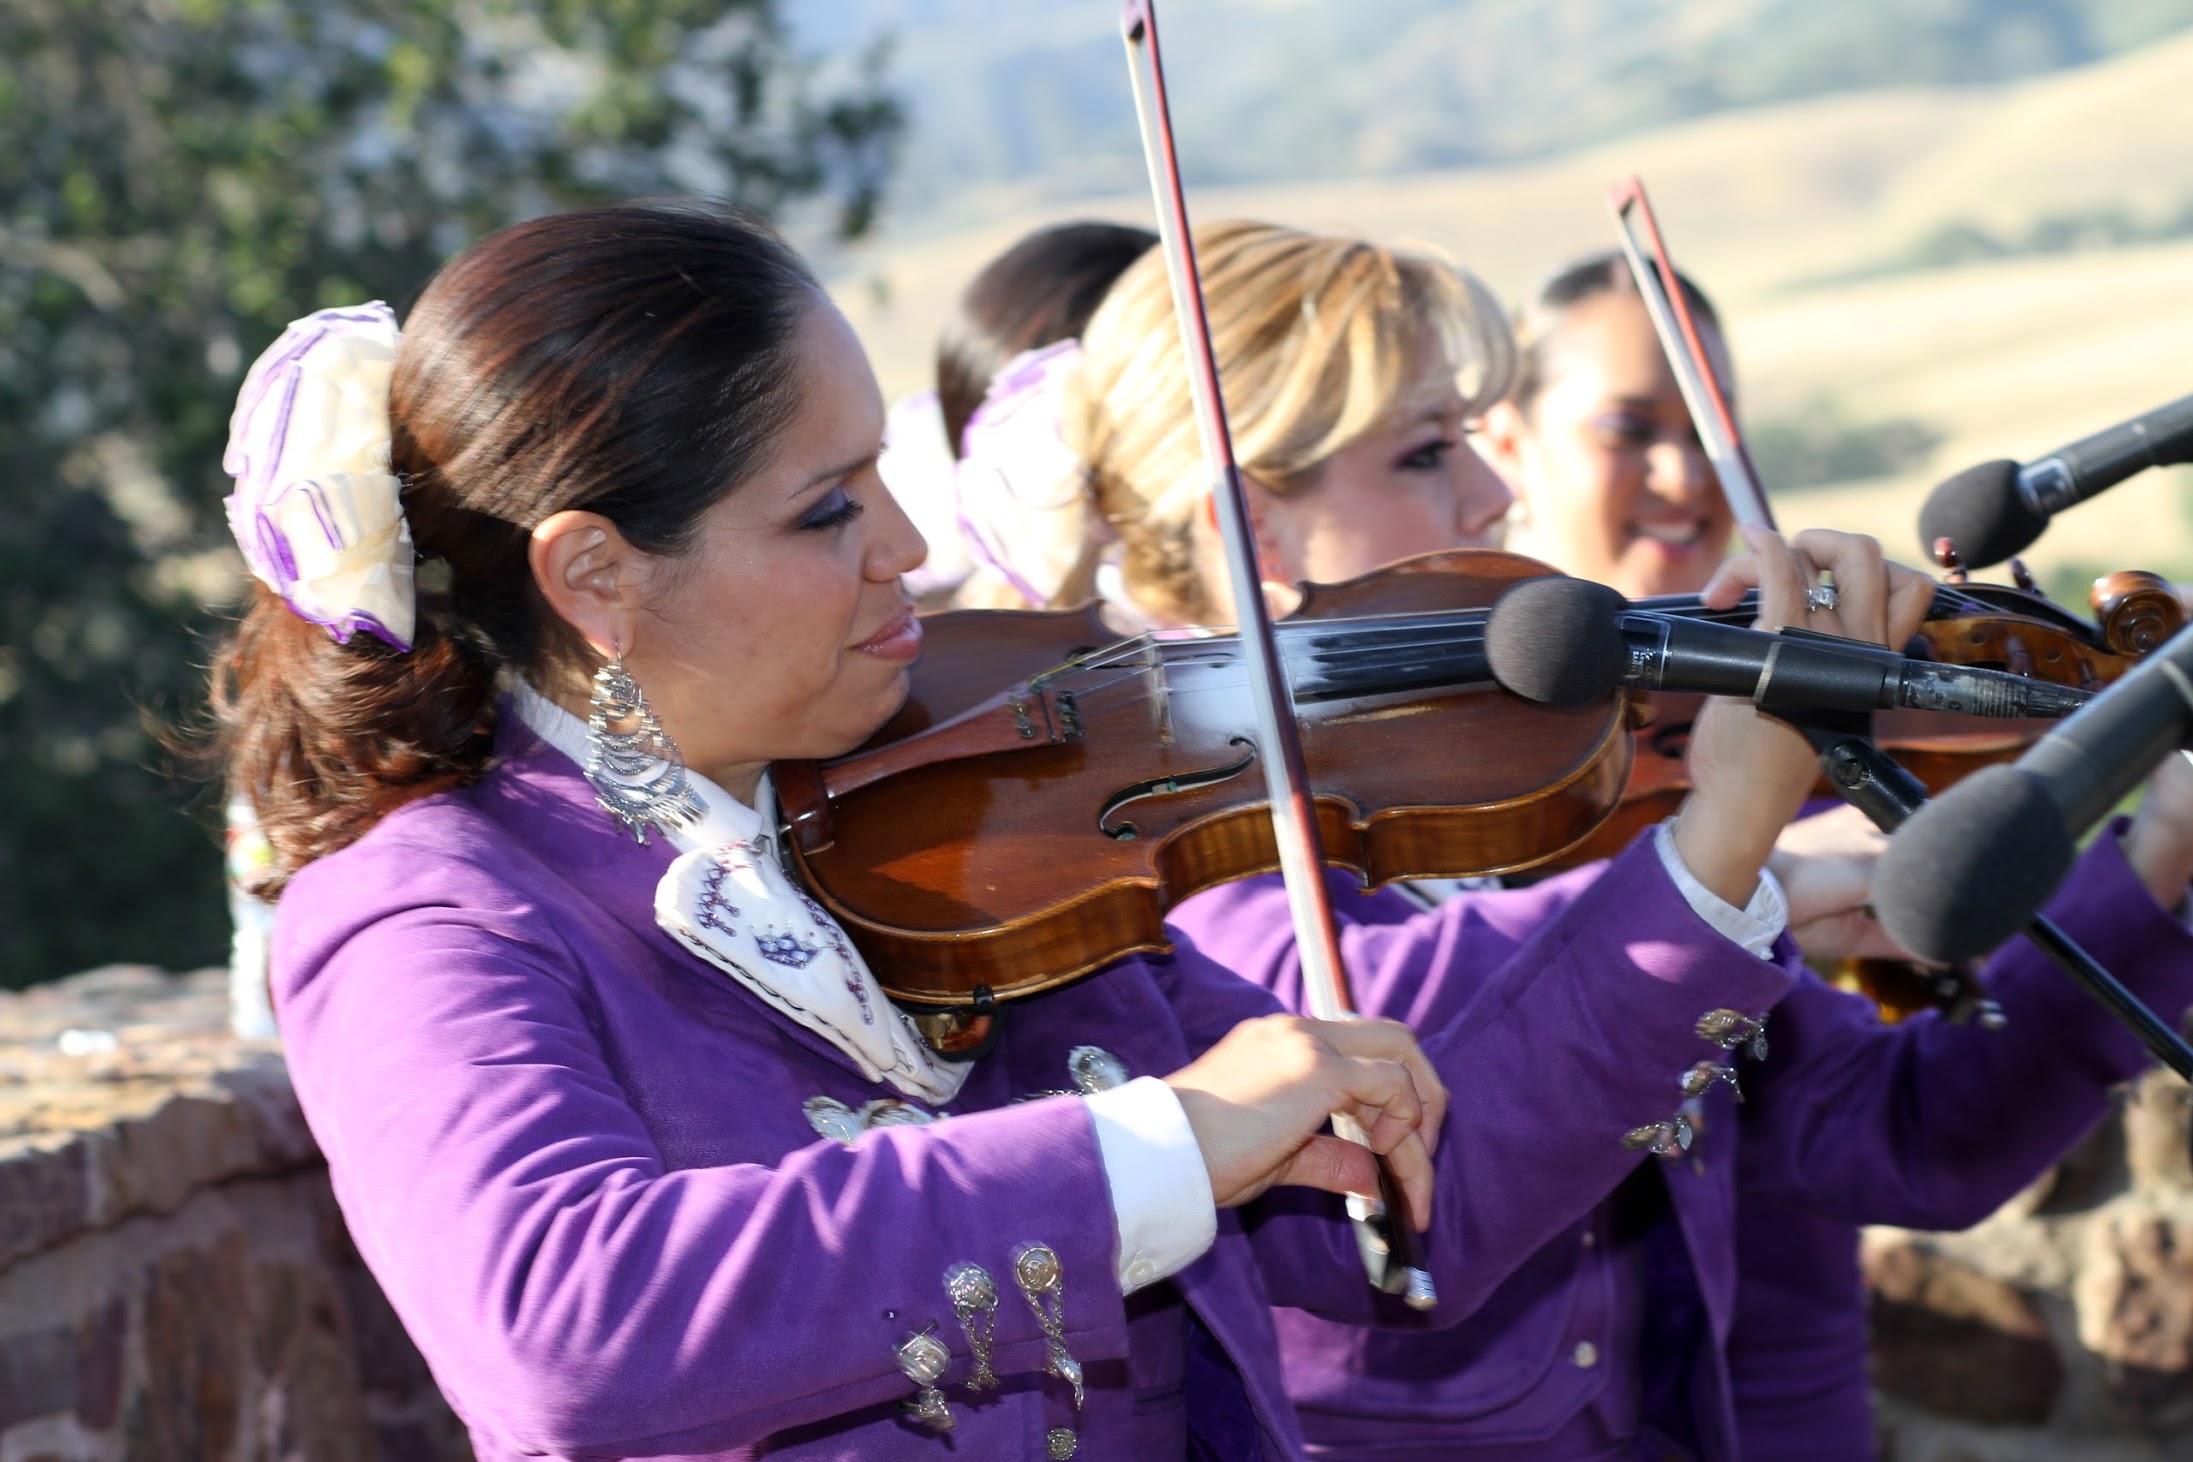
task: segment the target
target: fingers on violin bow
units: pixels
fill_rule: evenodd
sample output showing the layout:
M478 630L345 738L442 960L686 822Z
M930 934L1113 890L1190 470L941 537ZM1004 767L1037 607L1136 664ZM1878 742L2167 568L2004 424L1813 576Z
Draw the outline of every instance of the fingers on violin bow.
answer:
M1394 1064L1405 1074L1416 1106L1415 1129L1422 1132L1428 1150L1436 1151L1438 1137L1448 1105L1448 1093L1439 1074L1410 1029L1399 1022L1384 1019L1339 1021L1320 1026L1329 1046L1339 1055Z
M1430 1224L1435 1183L1435 1173L1431 1154L1420 1129L1406 1138L1387 1155L1387 1164L1409 1209L1409 1220L1418 1232L1426 1231Z
M1421 1231L1428 1223L1434 1181L1430 1148L1426 1139L1427 1107L1408 1064L1401 1061L1349 1056L1345 1084L1356 1101L1348 1113L1362 1126L1372 1150L1382 1155L1409 1208L1411 1221Z
M1271 1180L1277 1185L1302 1186L1340 1194L1377 1195L1379 1191L1378 1159L1360 1144L1334 1136L1320 1134L1312 1136L1288 1158Z
M1273 1184L1311 1187L1329 1192L1377 1198L1381 1196L1377 1157L1358 1143L1323 1134L1310 1138L1273 1176ZM1383 1158L1406 1207L1411 1225L1420 1233L1429 1227L1435 1182L1433 1163L1418 1134L1412 1133Z

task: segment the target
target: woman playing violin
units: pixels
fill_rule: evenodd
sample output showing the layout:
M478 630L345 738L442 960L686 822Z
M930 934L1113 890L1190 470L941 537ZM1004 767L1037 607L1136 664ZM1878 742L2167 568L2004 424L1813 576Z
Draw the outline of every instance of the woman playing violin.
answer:
M1765 1010L1797 979L1792 953L1760 958L1701 922L1650 848L1605 875L1420 1026L1305 1021L1186 942L1015 1006L993 1051L957 1064L926 1048L840 930L779 863L767 766L849 751L896 709L923 638L900 583L924 548L876 477L883 407L862 350L797 256L752 220L667 204L554 216L501 231L443 268L398 331L384 306L322 312L294 326L249 375L233 425L231 523L262 589L217 670L229 776L278 850L273 992L295 1082L357 1244L470 1429L478 1456L1289 1458L1302 1444L1281 1380L1270 1306L1379 1323L1340 1203L1302 1190L1367 1191L1370 1155L1319 1132L1335 1112L1359 1119L1426 1232L1438 1286L1465 1314L1633 1163L1618 1134L1670 1105L1669 1074L1718 1049L1696 1034L1702 1012ZM1793 802L1805 778L1766 728L1727 716L1717 776ZM1709 872L1741 901L1758 880L1733 854Z
M1726 1050L1671 1052L1657 1106L1602 1140L1659 1155L1582 1171L1537 1216L1544 1243L1431 1320L1438 1334L1381 1332L1282 1310L1287 1376L1314 1453L1331 1456L1578 1458L1739 1456L1728 1347L1739 1270L1733 1224L1758 1198L1833 1218L1962 1223L1977 1219L2099 1116L2105 1085L2140 1069L2139 1047L2022 950L1996 963L2023 992L2020 1036L1955 1064L1931 1059L1948 1033L1936 1023L1885 1031L1856 1000L1801 975L1765 1024L1728 1031ZM1471 294L1443 265L1354 241L1237 223L1198 231L1210 317L1269 582L1353 577L1407 552L1484 542L1506 493L1458 439L1463 423L1506 384L1498 350L1485 321L1425 307ZM1738 705L1711 703L1691 751L1696 788L1680 817L1609 863L1520 890L1457 893L1432 909L1398 891L1336 895L1360 1006L1429 1029L1474 1017L1496 1033L1519 952L1590 932L1604 951L1574 993L1576 1026L1563 1040L1617 1061L1627 1040L1599 1000L1648 969L1663 941L1719 941L1764 964L1795 957L1778 882L1762 865L1812 783L1813 755L1796 735ZM1187 417L1187 388L1163 277L1148 259L1123 276L1084 334L1085 372L1067 436L1083 446L1099 506L1121 539L1129 611L1162 626L1231 616L1223 575L1216 572ZM1727 510L1698 502L1687 537L1713 543L1691 585L1719 607L1758 585L1762 619L1900 644L1932 595L1924 577L1883 560L1871 540L1835 533L1747 534L1747 553L1713 570ZM2182 889L2187 869L2153 847L2131 863L2112 844L2059 912L2120 974L2180 1008L2193 993L2193 943L2148 890ZM1292 1001L1300 998L1291 932L1276 879L1254 879L1188 900L1172 920L1198 947ZM1601 538L1605 568L1625 558L1680 567L1691 544L1630 505ZM1481 1181L1500 1182L1541 1162L1526 1144L1487 1143ZM1831 576L1837 607L1808 611L1806 590ZM1541 1109L1567 1105L1559 1079L1532 1082Z
M1636 599L1703 588L1733 521L1624 258L1610 251L1572 261L1544 280L1521 311L1519 369L1506 398L1487 412L1477 440L1517 493L1508 544ZM1864 1299L1855 1223L1876 1216L1863 1209L1839 1218L1747 1193L1737 1212L1739 1298L1729 1356L1746 1459L1861 1459L1874 1454ZM2113 1034L2100 1007L2072 998L2061 972L2020 955L1996 961L1984 983L2008 1019L2004 1031L1949 1027L1928 1016L1924 1041L1947 1081L1966 1065L1973 1098L2012 1099L2016 1093L1988 1084L2002 1047L2032 1041L2035 1061L2060 1059L2049 1048ZM2154 898L2176 908L2187 882L2193 779L2166 765L2130 838L2151 897L2109 871L2118 857L2107 839L2090 854L2065 893L2091 925L2144 917ZM1851 808L1795 823L1783 839L1778 872L1808 853L1812 881L1862 894L1883 839ZM1870 920L1829 900L1800 938L1815 961L1892 951ZM2001 1174L2037 1176L2060 1154L2056 1127L2004 1120L1995 1143L2014 1159ZM1926 1226L1961 1226L2006 1194L1997 1183L1958 1191L1956 1164L1943 1162L1943 1192ZM1687 278L1681 282L1716 376L1733 395L1734 372L1715 309ZM2131 1070L2115 1061L2096 1067L2073 1108L2088 1125L2104 1114L2104 1087ZM2172 930L2161 947L2180 948Z
M1559 270L1536 290L1518 325L1518 366L1506 397L1486 411L1476 441L1516 494L1504 545L1618 589L1628 597L1697 592L1710 580L1732 538L1734 522L1624 258L1613 252L1586 257ZM1717 313L1687 278L1681 282L1716 377L1726 387L1734 378Z

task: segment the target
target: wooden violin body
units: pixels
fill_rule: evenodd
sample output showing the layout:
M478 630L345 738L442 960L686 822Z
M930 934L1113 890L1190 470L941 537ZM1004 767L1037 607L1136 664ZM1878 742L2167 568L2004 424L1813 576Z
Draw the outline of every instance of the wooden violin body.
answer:
M856 940L895 998L914 1005L965 1007L982 990L1001 1001L1054 987L1134 952L1168 948L1164 912L1195 891L1278 867L1243 667L1232 639L1119 639L1090 608L1059 613L969 612L933 617L907 705L865 748L829 764L780 764L775 775L793 856L812 891ZM1538 864L1591 833L1615 807L1628 771L1630 736L1621 698L1585 708L1541 708L1502 691L1480 667L1455 685L1313 698L1300 707L1303 743L1327 858L1376 885L1397 878L1514 870ZM1303 676L1350 671L1350 646L1318 634L1371 620L1485 607L1515 580L1553 572L1537 561L1491 551L1461 550L1424 556L1341 585L1314 587L1280 633L1301 697Z
M1166 949L1165 912L1194 892L1278 867L1240 646L1231 636L1120 639L1091 606L1063 612L974 611L933 616L905 707L863 748L827 763L779 763L774 773L791 855L808 886L850 934L902 1004L963 1012L1054 988L1135 952ZM1621 697L1581 708L1541 707L1500 690L1482 662L1483 611L1512 583L1554 572L1535 560L1489 550L1452 550L1405 561L1341 585L1307 587L1301 607L1278 626L1327 859L1373 886L1401 878L1470 876L1567 866L1614 854L1643 828L1673 812L1688 788L1682 757L1698 697ZM1989 586L1944 585L1912 652L2091 688L2106 684L2183 622L2183 608L2153 576L2115 575L2096 586L2101 631L2034 594ZM1933 790L2021 750L2046 724L1884 711L1877 738ZM1745 622L1751 610L1706 611L1686 596L1636 607Z

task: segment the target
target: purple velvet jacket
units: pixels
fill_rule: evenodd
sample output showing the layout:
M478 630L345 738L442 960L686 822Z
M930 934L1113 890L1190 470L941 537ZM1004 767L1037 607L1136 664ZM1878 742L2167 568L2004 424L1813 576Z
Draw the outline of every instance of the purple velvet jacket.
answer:
M1954 1229L1978 1221L2037 1175L2107 1111L2108 1088L2144 1068L2145 1051L2050 963L2021 942L1996 956L1986 975L2010 1022L2001 1032L1953 1026L1930 1016L1884 1028L1866 1003L1805 975L1770 1018L1768 1059L1738 1061L1746 1104L1710 1109L1690 1155L1658 1164L1684 1265L1668 1265L1615 1204L1574 1221L1461 1324L1433 1336L1366 1329L1284 1310L1277 1319L1288 1383L1314 1454L1385 1459L1630 1457L1621 1443L1672 1387L1691 1434L1675 1438L1708 1459L1845 1462L1872 1454L1855 1223ZM1588 868L1526 889L1460 896L1428 914L1396 893L1335 892L1360 1008L1432 1030L1472 998L1464 969L1499 969L1550 920L1572 925L1604 875ZM2193 938L2146 893L2110 836L2099 839L2050 908L2061 923L2137 991L2171 1014L2193 1001ZM1173 920L1204 952L1298 1004L1299 975L1277 880L1260 878L1213 891L1181 905ZM1551 1065L1538 1085L1550 1104L1561 1099ZM1618 1043L1620 1026L1604 1020L1597 1037Z
M1122 1299L1113 1276L1117 1235L1091 1119L1079 1098L1015 1099L1065 1086L1071 1047L1101 1044L1137 1075L1165 1075L1277 1000L1184 942L1173 957L1138 959L1009 1010L1002 1038L938 1123L870 1131L848 1146L817 1138L801 1103L822 1094L852 1105L880 1096L832 1047L778 1016L655 928L651 899L672 853L616 834L575 766L505 716L499 767L474 787L412 803L296 877L281 900L272 977L294 1079L354 1237L488 1462L519 1457L1040 1457L1046 1427L1077 1426L1082 1460L1171 1456L1291 1457L1302 1444L1280 1377L1274 1305L1367 1324L1393 1318L1367 1286L1337 1199L1288 1189L1220 1219L1216 1245L1170 1282ZM1648 846L1618 857L1589 888L1536 898L1535 935L1510 941L1499 966L1412 956L1395 973L1424 989L1453 984L1423 1042L1453 1088L1430 1248L1447 1316L1476 1313L1514 1269L1580 1220L1635 1162L1618 1135L1672 1110L1671 1072L1713 1051L1693 1029L1705 1010L1769 1008L1798 978L1794 950L1760 961L1712 933L1683 903ZM1039 1239L1061 1256L1069 1349L1088 1372L1087 1411L1041 1375L1042 1335L1009 1279L1013 1249ZM995 1393L968 1395L967 1350L941 1279L961 1259L1000 1276ZM931 1324L956 1355L945 1385L960 1426L942 1439L899 1416L911 1388L893 1361L900 1337Z

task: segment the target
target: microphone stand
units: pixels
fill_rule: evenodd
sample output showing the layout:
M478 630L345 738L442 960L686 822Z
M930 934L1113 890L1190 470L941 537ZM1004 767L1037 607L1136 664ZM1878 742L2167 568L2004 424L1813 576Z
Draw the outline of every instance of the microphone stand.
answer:
M1755 701L1757 709L1784 721L1805 736L1818 753L1825 776L1844 800L1864 813L1883 832L1892 833L1929 800L1927 790L1909 771L1872 741L1871 715L1829 712L1778 700L1770 674ZM2193 1047L2047 916L2037 913L2023 932L2026 938L2055 962L2143 1043L2158 1060L2193 1084Z

